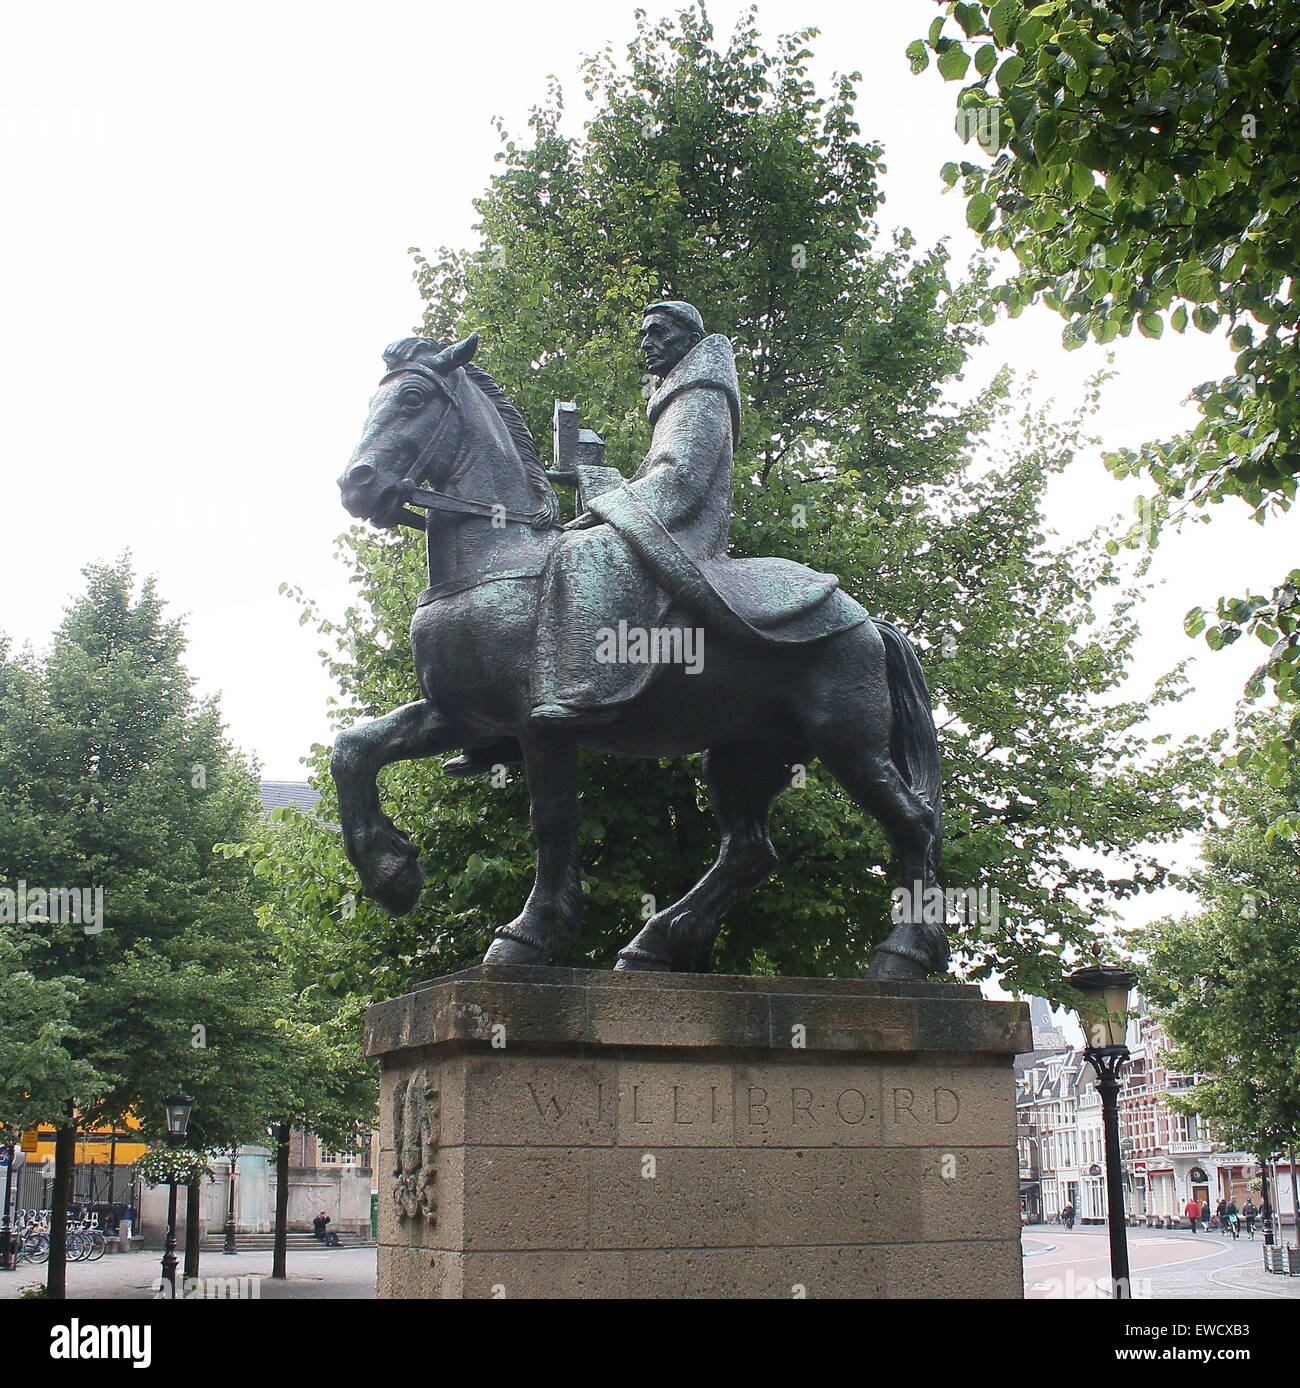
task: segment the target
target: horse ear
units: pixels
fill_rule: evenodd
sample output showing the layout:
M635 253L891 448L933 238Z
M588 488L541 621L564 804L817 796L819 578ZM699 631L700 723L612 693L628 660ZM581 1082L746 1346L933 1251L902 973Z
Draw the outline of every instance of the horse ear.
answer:
M441 351L429 364L433 369L445 374L457 368L465 365L472 360L476 352L479 339L476 331L464 340Z

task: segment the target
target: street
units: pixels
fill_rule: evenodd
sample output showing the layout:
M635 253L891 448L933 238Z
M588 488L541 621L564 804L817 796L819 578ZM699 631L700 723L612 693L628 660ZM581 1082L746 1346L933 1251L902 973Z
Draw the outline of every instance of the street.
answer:
M1232 1240L1214 1233L1193 1235L1185 1231L1129 1230L1129 1251L1135 1299L1208 1298L1219 1299L1300 1298L1300 1279L1264 1273L1261 1238ZM270 1251L227 1256L216 1250L202 1255L199 1284L182 1289L184 1296L231 1299L373 1299L375 1295L375 1248L291 1252L288 1281L270 1281ZM1104 1226L1085 1226L1070 1230L1055 1225L1028 1227L1022 1236L1026 1299L1088 1299L1108 1293L1109 1245ZM68 1265L69 1299L154 1299L158 1298L159 1253L139 1252ZM24 1264L15 1273L0 1273L0 1299L17 1299L25 1288L44 1282L44 1266Z
M271 1251L228 1255L216 1250L201 1255L199 1284L184 1288L178 1277L178 1296L230 1299L374 1299L376 1248L290 1251L287 1262L288 1280L271 1281ZM161 1255L155 1251L110 1255L92 1263L69 1263L67 1270L68 1299L158 1299ZM0 1299L20 1297L24 1287L44 1283L45 1266L24 1263L14 1272L0 1274Z
M1300 1298L1300 1278L1269 1274L1263 1270L1262 1235L1251 1241L1244 1233L1236 1240L1216 1233L1130 1228L1127 1237L1134 1299L1203 1298ZM1109 1242L1105 1226L1034 1225L1023 1230L1025 1293L1028 1299L1084 1299L1107 1294L1110 1273Z

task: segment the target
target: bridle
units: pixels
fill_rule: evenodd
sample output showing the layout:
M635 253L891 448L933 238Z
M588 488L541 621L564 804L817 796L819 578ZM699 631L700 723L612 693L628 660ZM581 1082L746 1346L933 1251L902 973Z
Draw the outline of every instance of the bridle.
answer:
M414 460L395 486L403 504L396 517L396 522L423 530L427 529L427 516L408 508L413 505L433 510L505 520L535 528L548 519L545 507L528 514L516 511L497 503L456 496L422 485L428 467L444 439L458 406L456 387L448 377L422 363L405 362L388 371L381 379L380 386L402 373L414 373L430 381L441 391L448 405Z

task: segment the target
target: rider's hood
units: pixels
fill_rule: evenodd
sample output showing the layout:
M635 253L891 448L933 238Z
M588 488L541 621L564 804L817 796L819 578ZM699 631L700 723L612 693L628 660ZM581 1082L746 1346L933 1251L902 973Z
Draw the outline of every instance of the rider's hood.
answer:
M740 398L732 344L723 334L712 334L696 344L677 364L663 380L648 402L647 414L652 427L668 404L684 391L704 387L722 390L727 397L732 427L732 444L734 448L738 439L740 422Z

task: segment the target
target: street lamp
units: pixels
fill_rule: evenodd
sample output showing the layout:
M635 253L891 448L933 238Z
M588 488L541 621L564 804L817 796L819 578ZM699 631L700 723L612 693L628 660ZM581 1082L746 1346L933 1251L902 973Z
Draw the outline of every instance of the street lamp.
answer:
M171 1297L175 1298L177 1260L175 1231L177 1194L174 1170L169 1180L168 1218L162 1269L163 1280L169 1284ZM164 1100L167 1125L167 1140L170 1147L176 1148L185 1137L194 1100L183 1093L179 1092Z
M25 1163L26 1155L11 1141L6 1146L3 1207L3 1221L0 1225L0 1270L11 1271L14 1267L14 1235L11 1222L11 1203L13 1173Z
M1263 1226L1264 1232L1264 1245L1268 1247L1275 1246L1273 1211L1270 1194L1267 1157L1260 1156L1261 1191L1265 1217Z
M224 1254L236 1254L235 1188L234 1184L237 1155L237 1149L232 1148L229 1157L228 1180L228 1205L224 1229Z
M1103 1113L1108 1221L1112 1278L1115 1299L1131 1299L1117 1104L1121 1072L1129 1057L1126 1039L1130 992L1136 982L1135 974L1116 965L1096 964L1075 970L1067 980L1084 998L1076 1011L1086 1039L1084 1055L1094 1070Z

